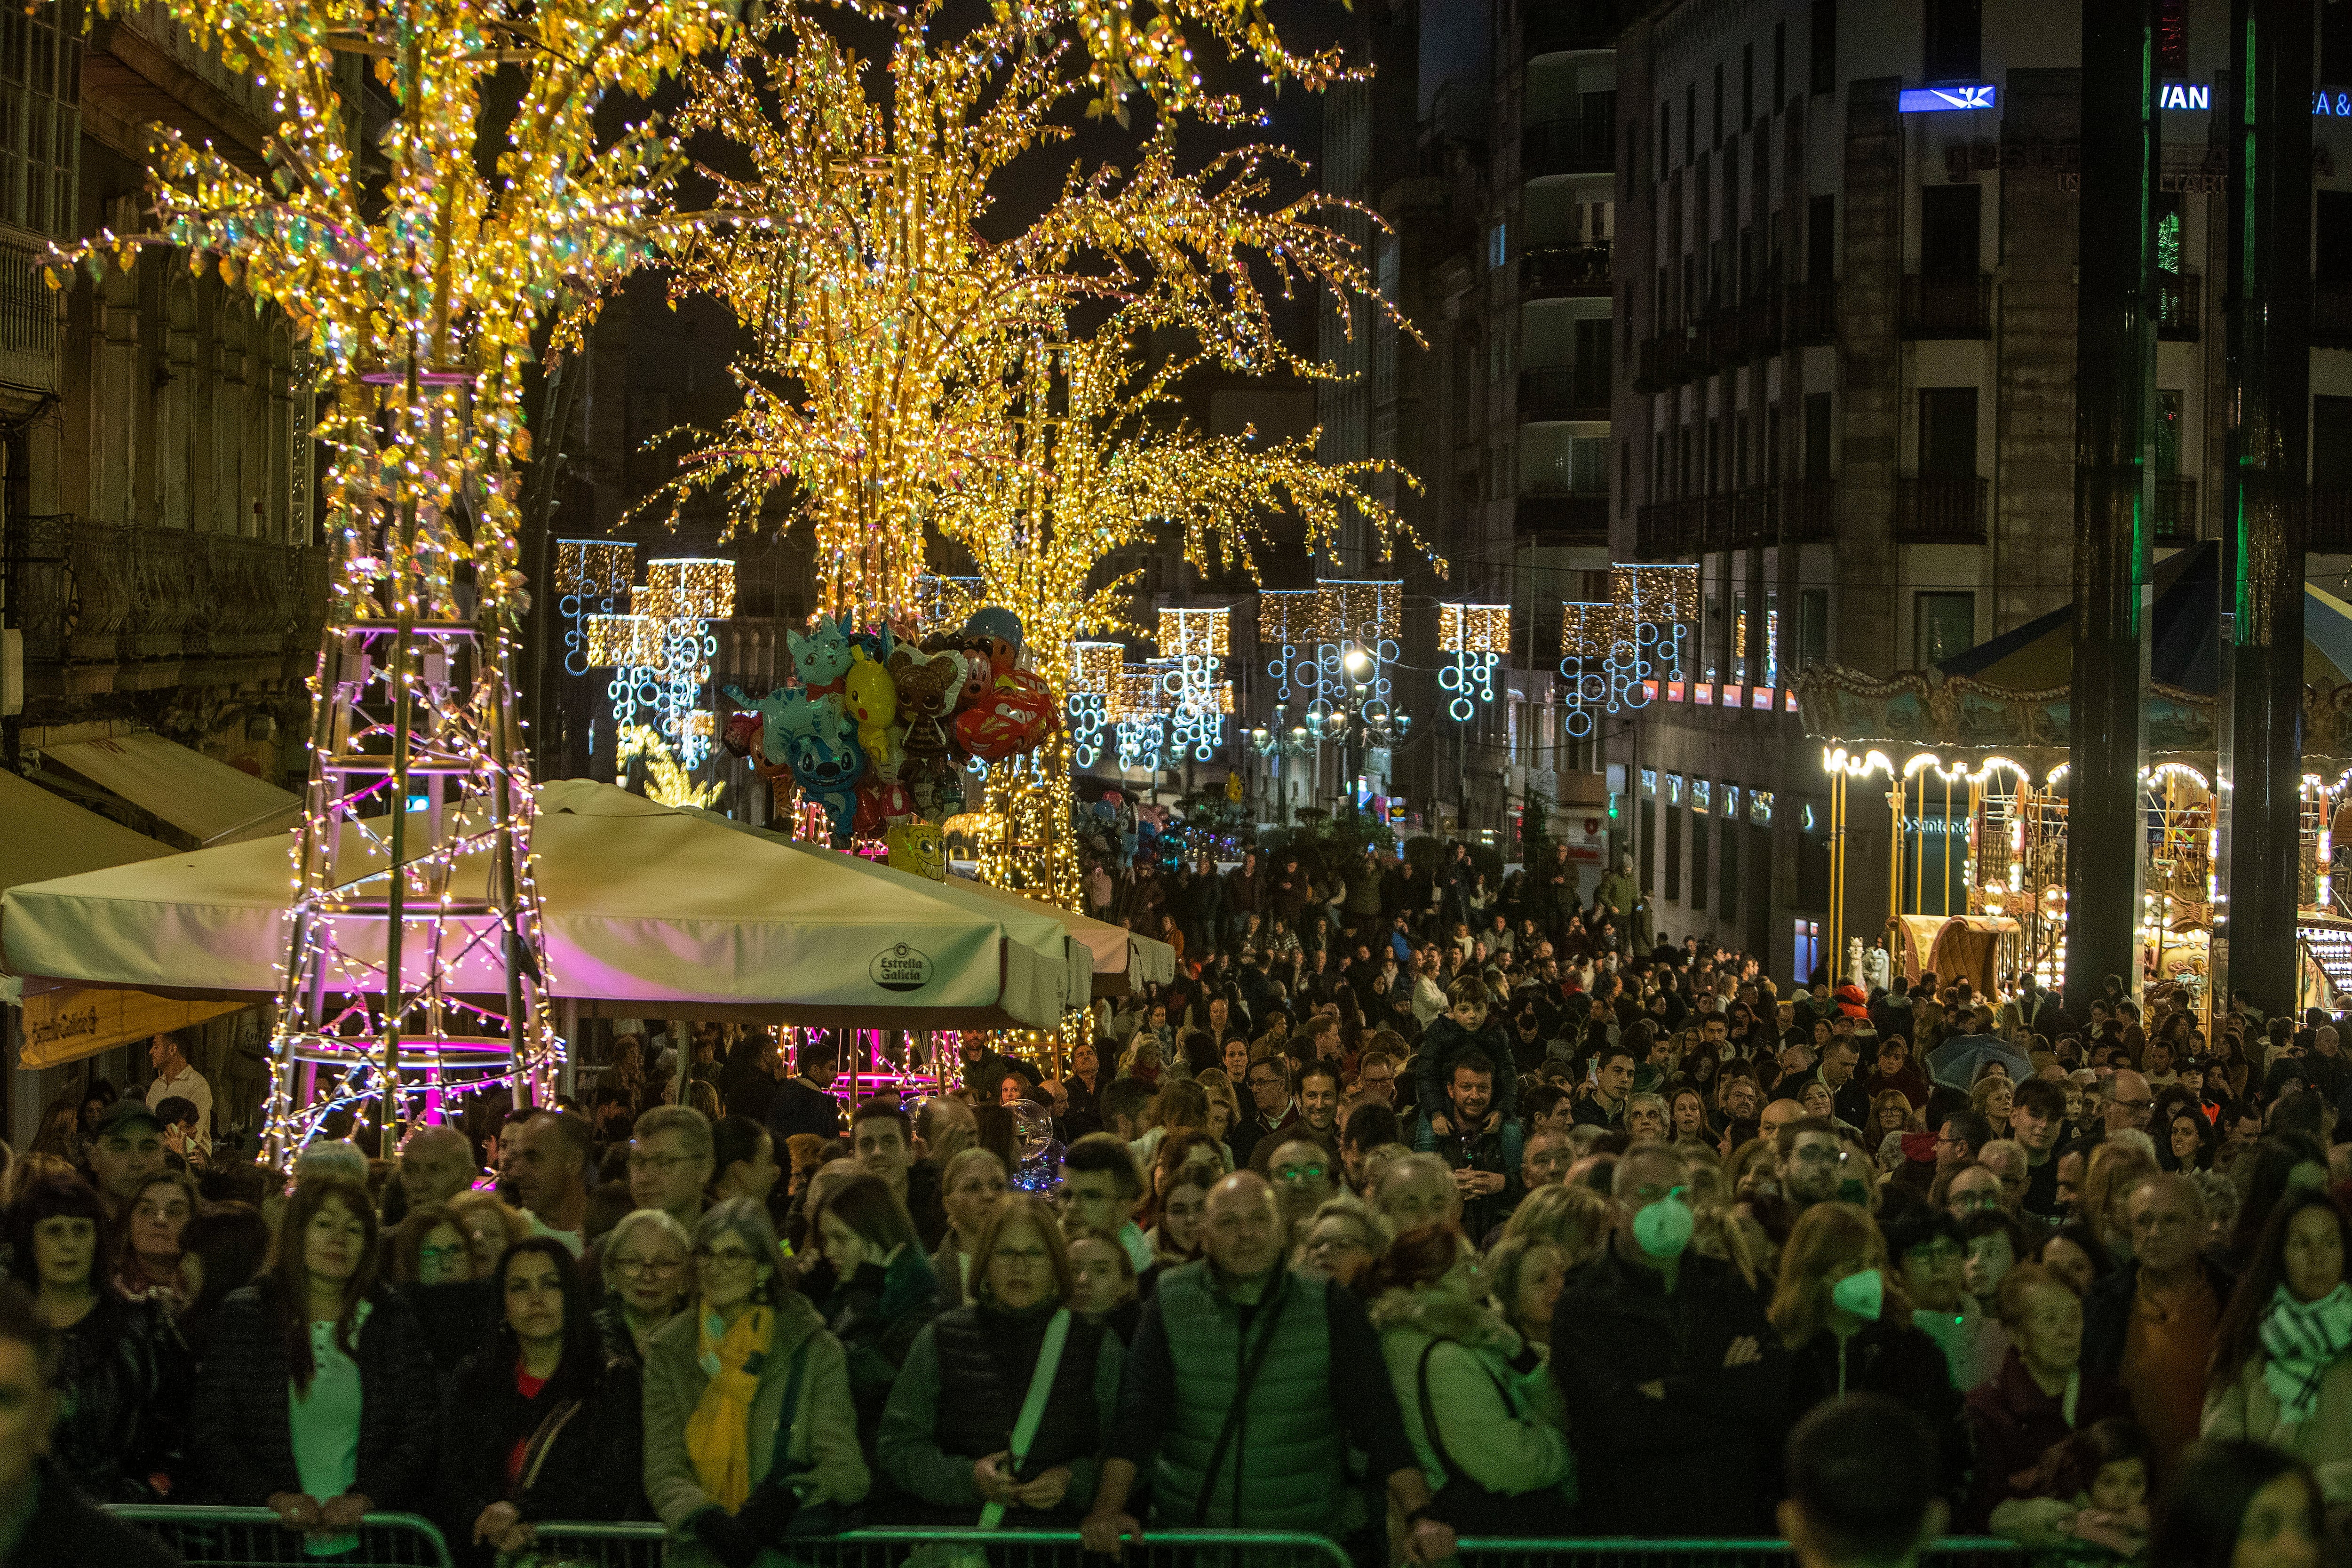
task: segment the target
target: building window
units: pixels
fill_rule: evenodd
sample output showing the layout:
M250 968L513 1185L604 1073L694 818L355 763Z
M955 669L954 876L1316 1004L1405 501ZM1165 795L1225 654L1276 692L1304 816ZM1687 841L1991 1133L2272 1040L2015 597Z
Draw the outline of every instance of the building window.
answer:
M1972 184L1944 184L1922 188L1922 272L1927 277L1950 280L1977 278L1980 268L1982 186Z
M1807 211L1807 280L1817 287L1826 287L1833 281L1835 275L1835 197L1831 195L1819 195L1809 197Z
M1684 813L1678 803L1669 800L1664 810L1665 847L1664 898L1669 902L1678 902L1681 897Z
M1752 125L1756 118L1754 101L1755 47L1750 43L1743 47L1741 86L1741 123L1743 127Z
M2156 62L2158 74L2165 76L2184 76L2189 69L2186 13L2186 0L2161 0L2156 33ZM2330 13L2339 8L2336 5L2323 8Z
M1926 0L1925 12L1923 75L1926 82L1954 81L1976 81L1981 74L1981 0Z
M1782 21L1775 24L1773 42L1771 89L1772 96L1767 107L1767 113L1777 112L1783 101L1785 91L1786 38L1786 23Z
M2177 477L2179 472L2180 443L2183 417L2184 393L2176 389L2158 391L2155 438L2156 472L2161 477Z
M1969 592L1936 592L1917 594L1914 600L1918 667L1933 667L1969 649L1974 643L1974 594Z
M1923 478L1949 479L1974 479L1977 475L1977 387L1920 388L1919 395L1918 475Z
M1490 269L1499 269L1507 264L1507 221L1498 221L1491 226L1488 246L1488 263Z
M1662 101L1659 107L1660 122L1657 173L1659 179L1663 180L1671 165L1671 109L1668 103Z
M1736 917L1739 890L1739 843L1742 836L1738 830L1738 787L1727 784L1724 789L1725 800L1724 825L1719 836L1720 849L1717 879L1719 916L1727 921Z
M1712 145L1718 149L1723 145L1725 117L1725 68L1719 61L1714 68L1711 108L1712 111Z
M1830 477L1832 455L1832 393L1807 393L1803 402L1804 430L1803 477L1810 480L1825 480Z
M1686 84L1685 127L1685 125L1684 163L1686 168L1693 163L1697 141L1696 131L1696 87L1695 82Z
M1810 17L1810 89L1814 95L1832 94L1837 90L1836 73L1837 39L1836 35L1837 0L1811 0Z
M1826 588L1800 588L1799 593L1799 611L1797 664L1798 668L1827 666L1830 657L1830 591Z
M2352 397L2319 395L2313 398L2312 459L2312 483L2315 489L2340 494L2352 489Z
M56 238L69 238L76 231L75 195L80 139L78 104L82 46L79 11L68 13L59 0L0 10L0 220Z

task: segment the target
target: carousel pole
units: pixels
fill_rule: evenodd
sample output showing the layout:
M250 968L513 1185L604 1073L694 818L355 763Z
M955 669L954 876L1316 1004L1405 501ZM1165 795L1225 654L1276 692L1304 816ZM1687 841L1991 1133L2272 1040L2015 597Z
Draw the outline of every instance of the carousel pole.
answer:
M2220 829L2210 1001L2218 1016L2242 992L2268 1015L2291 1010L2296 999L2301 814L2302 688L2309 355L2309 270L2313 0L2234 0L2230 89L2230 310L2225 359L2237 419L2224 471L2220 776L2216 780Z
M2147 733L2144 694L2148 681L2148 531L2154 356L2152 312L2154 192L2158 145L2150 0L2084 0L2080 127L2083 153L2079 212L2072 706L2065 990L2069 1010L2080 1017L2110 973L2138 991L2145 837L2139 796Z

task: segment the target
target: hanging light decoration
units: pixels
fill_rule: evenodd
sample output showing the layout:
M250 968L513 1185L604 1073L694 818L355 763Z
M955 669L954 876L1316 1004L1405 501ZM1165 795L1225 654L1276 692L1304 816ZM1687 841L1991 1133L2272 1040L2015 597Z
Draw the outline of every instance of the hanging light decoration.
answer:
M1501 658L1509 652L1511 611L1509 605L1444 602L1439 605L1438 649L1454 656L1451 664L1439 671L1440 686L1454 694L1449 702L1449 715L1458 722L1467 722L1474 717L1478 702L1492 702L1496 695L1494 674Z
M1159 611L1158 642L1169 666L1162 683L1171 715L1171 743L1179 753L1189 750L1197 761L1210 761L1223 742L1223 716L1231 711L1231 685L1218 679L1230 648L1230 606L1163 608Z
M592 658L586 629L590 616L609 616L628 593L635 572L635 545L631 542L608 540L557 540L552 584L558 597L558 612L564 624L564 669L577 678L610 662Z
M1076 641L1074 668L1066 710L1075 765L1081 770L1092 768L1101 758L1104 730L1109 719L1109 700L1122 671L1125 650L1118 642Z

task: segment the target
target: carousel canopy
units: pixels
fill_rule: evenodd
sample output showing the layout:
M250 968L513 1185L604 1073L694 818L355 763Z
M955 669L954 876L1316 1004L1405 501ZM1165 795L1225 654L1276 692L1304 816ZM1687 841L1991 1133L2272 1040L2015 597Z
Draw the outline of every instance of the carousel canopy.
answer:
M2154 683L2208 697L2217 694L2221 669L2219 543L2209 540L2179 552L2156 565L2151 584L2155 592L2151 634L2151 679ZM1935 668L1947 677L1969 677L1987 685L2032 691L2071 684L2074 606L2070 604L1945 660ZM2332 686L2352 679L2352 605L2305 583L2305 679L2308 683Z
M532 841L551 993L595 1012L861 1027L1051 1026L1090 994L1092 955L1054 918L984 907L919 877L796 845L585 780L541 785ZM10 973L82 985L131 986L184 995L262 997L275 994L286 945L288 846L270 838L11 888L0 902L0 956ZM443 938L459 989L494 995L503 989L495 930L460 918ZM363 960L373 934L376 973L349 975L351 990L381 989L381 923L362 920L348 935ZM353 826L346 864L383 866L381 843ZM482 885L486 857L461 861L454 877L459 897ZM422 926L409 942L406 962L422 973Z
M1912 746L2006 753L2051 764L2062 760L2071 742L2072 607L2069 604L1923 670L1906 670L1884 679L1843 668L1811 668L1790 679L1807 735L1845 747ZM2219 544L2205 541L2159 562L2152 580L2151 677L2145 699L2149 752L2157 758L2210 759L2216 749L2217 695L2221 666ZM2352 759L2352 605L2305 584L2304 757Z

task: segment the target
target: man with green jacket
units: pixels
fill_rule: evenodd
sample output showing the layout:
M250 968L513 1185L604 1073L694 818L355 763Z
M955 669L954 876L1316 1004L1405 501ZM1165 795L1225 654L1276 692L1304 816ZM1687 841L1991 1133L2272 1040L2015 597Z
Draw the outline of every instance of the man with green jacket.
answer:
M1244 1171L1223 1179L1209 1194L1201 1234L1206 1257L1163 1276L1135 1331L1102 1476L1082 1532L1088 1551L1116 1556L1145 1532L1127 1506L1138 1476L1150 1470L1155 1527L1235 1529L1340 1535L1348 1496L1347 1450L1360 1449L1411 1527L1403 1544L1411 1563L1432 1565L1455 1554L1454 1532L1432 1514L1433 1497L1405 1432L1390 1379L1364 1373L1382 1366L1379 1339L1360 1300L1325 1277L1291 1271L1283 1261L1284 1231L1272 1191L1260 1176Z

